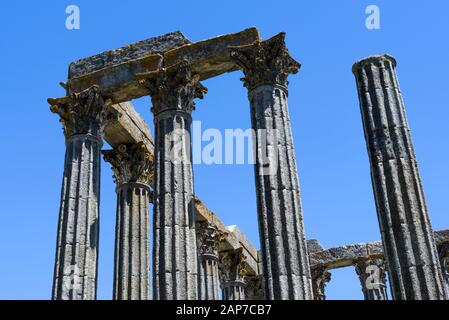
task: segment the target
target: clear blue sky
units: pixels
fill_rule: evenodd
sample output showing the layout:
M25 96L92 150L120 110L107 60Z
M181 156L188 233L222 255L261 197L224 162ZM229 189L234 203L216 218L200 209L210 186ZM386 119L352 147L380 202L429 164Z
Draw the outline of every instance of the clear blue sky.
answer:
M281 31L287 32L287 43L292 55L304 65L299 74L290 78L290 110L301 184L307 238L318 238L326 248L380 239L371 186L368 161L359 110L355 84L351 69L352 63L365 56L378 53L389 53L397 58L399 78L404 96L434 230L449 227L447 216L449 192L449 89L449 18L449 2L445 0L419 1L323 1L169 1L61 1L8 1L1 4L0 30L0 100L2 105L0 175L0 299L49 299L51 291L59 201L65 146L61 127L56 116L50 113L46 98L64 95L57 83L66 79L68 65L72 60L179 29L194 42L256 25L265 39ZM195 169L195 193L228 225L237 224L258 247L258 235L253 168L249 165L197 165ZM203 128L249 128L250 122L246 91L239 80L241 73L235 72L204 82L210 91L205 99L198 102L193 118L202 121ZM109 164L102 166L100 255L98 297L109 300L112 295L115 195ZM328 285L327 294L329 299L360 299L362 295L354 269L333 271L333 281ZM65 28L65 7L70 4L79 5L81 12L81 30L69 31ZM381 30L367 30L365 8L370 4L379 5L381 12ZM135 100L136 108L152 126L149 98Z

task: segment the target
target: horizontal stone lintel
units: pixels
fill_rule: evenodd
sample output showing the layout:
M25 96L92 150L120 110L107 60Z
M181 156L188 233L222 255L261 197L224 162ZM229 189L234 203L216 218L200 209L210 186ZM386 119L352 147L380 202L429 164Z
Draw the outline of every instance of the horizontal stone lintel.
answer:
M383 258L384 256L383 249L381 241L367 243L350 245L334 248L318 252L314 252L310 254L310 261L311 267L324 266L330 269L349 267L353 265L360 260L370 258ZM449 230L435 231L434 236L437 246L445 242L449 241Z
M103 67L83 68L82 62L91 63L96 59L92 57L76 61L77 69L71 65L70 69L83 70L77 73L71 70L67 85L68 93L80 92L94 85L100 86L104 95L111 99L115 104L148 95L146 89L139 84L136 74L154 74L165 68L171 68L184 61L188 62L193 72L200 75L200 79L204 80L228 72L240 69L231 58L228 50L228 46L237 46L248 45L260 40L259 31L253 27L237 33L224 35L202 41L191 43L181 39L173 42L171 46L161 46L160 51L148 50L147 54L141 53L133 59L129 58L134 56L128 54L127 59L116 58L116 62L112 62Z

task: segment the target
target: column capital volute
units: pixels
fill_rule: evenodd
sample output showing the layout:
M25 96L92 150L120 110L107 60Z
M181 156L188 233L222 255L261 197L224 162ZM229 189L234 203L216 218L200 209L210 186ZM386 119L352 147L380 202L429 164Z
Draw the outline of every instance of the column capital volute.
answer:
M69 138L75 135L90 135L102 140L105 128L110 121L117 120L120 115L112 106L112 100L108 98L102 93L101 88L97 85L95 85L78 93L73 93L64 97L55 99L51 98L47 100L50 105L51 112L58 114L63 127L66 138Z
M136 78L141 86L145 88L151 97L153 106L152 111L155 116L165 111L178 111L185 112L190 114L195 108L195 104L193 100L197 98L203 99L208 90L200 81L200 75L193 72L188 62L185 60L178 64L152 72L136 74Z
M150 186L153 178L153 156L142 141L136 144L120 144L117 148L110 150L103 150L102 152L105 161L111 163L114 176L114 180L118 187L125 184L135 183L144 185L148 187Z
M251 90L261 85L278 85L287 88L288 84L287 78L289 74L296 74L301 67L300 63L292 58L285 44L285 33L283 32L265 41L257 41L250 45L229 47L231 57L243 71L245 76L242 80L247 88Z

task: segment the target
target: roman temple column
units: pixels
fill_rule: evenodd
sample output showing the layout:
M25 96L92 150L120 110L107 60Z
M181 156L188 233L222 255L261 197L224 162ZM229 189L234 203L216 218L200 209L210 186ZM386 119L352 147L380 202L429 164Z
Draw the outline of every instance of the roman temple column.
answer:
M248 90L251 109L251 121L255 134L254 142L256 153L255 173L259 227L263 260L265 283L266 299L305 300L313 299L310 272L304 229L302 208L290 119L287 102L288 90L288 74L299 72L300 64L291 58L285 44L285 34L282 33L266 41L256 42L251 45L230 48L231 55L235 61L243 70L245 77L243 81Z
M199 76L192 73L186 61L170 68L137 76L141 84L148 89L153 104L152 111L154 115L155 129L155 152L154 215L153 278L154 300L196 300L198 295L197 284L197 254L195 228L193 174L191 156L191 114L194 109L194 98L202 98L208 90L199 83Z
M384 250L394 299L399 300L444 300L446 295L438 257L416 159L396 72L396 60L387 55L369 57L358 62L352 67L356 79L363 123L371 167L371 175Z
M118 300L149 300L149 217L150 187L152 176L151 168L152 158L144 143L128 145L119 145L116 149L103 151L104 159L112 165L116 185L117 201L114 280L113 299Z
M197 234L198 252L198 296L199 300L220 300L220 284L218 262L219 264L219 254L218 256L219 245L223 238L223 234L221 234L217 227L207 222L203 221L204 222L197 222L196 229Z
M388 300L387 291L386 278L385 263L383 259L364 259L359 261L355 264L355 268L356 272L359 277L361 285L365 300Z
M63 124L66 141L66 149L60 208L52 299L57 300L92 300L96 298L99 221L100 159L104 128L108 120L117 116L109 107L110 101L105 101L96 85L86 90L61 99L48 99L51 106L51 111L60 115Z
M220 279L222 290L222 300L245 300L245 278L247 271L245 261L246 258L243 253L243 249L241 248L233 251L221 252L220 263L219 267L220 273Z

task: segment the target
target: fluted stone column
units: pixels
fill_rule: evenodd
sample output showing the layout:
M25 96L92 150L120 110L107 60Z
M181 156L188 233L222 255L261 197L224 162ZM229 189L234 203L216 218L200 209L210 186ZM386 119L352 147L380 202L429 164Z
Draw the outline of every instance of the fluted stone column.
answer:
M326 286L328 282L330 282L331 278L331 274L327 269L327 268L323 266L318 266L320 267L314 267L311 272L312 274L312 284L313 290L314 300L326 300L325 289Z
M153 280L154 300L196 300L198 295L197 284L197 251L196 244L193 177L191 158L191 114L194 109L193 98L201 98L208 90L200 84L198 75L193 75L188 65L184 62L179 65L161 71L137 76L142 79L140 83L148 89L152 99L155 128L155 174L154 191L155 195L154 208L154 235L153 258L154 282Z
M219 253L218 255L219 244L223 237L217 227L206 222L197 222L196 230L197 234L198 250L198 296L199 300L220 300L220 287L219 270L218 266L219 262Z
M391 282L393 298L397 300L445 299L446 295L423 190L408 125L404 106L396 74L396 60L389 55L369 57L356 63L353 68L357 83L364 129L371 166L371 173L378 215L387 265Z
M438 250L441 267L442 271L443 279L445 284L446 290L446 292L449 292L449 242L445 242L439 246Z
M114 300L149 300L149 218L150 186L152 177L151 170L152 158L144 143L132 145L120 145L116 149L103 151L105 161L110 162L114 173L114 178L116 185L117 201L114 280L113 296Z
M367 259L359 261L355 264L355 269L360 281L365 300L388 300L387 291L386 278L385 263L383 259Z
M96 298L99 222L100 161L100 157L104 128L107 122L113 114L108 107L109 102L105 102L98 87L94 86L82 92L74 94L63 100L49 99L52 112L59 114L63 123L66 140L66 150L60 208L52 299L61 300L92 300Z
M267 299L307 300L312 298L311 278L303 222L303 217L293 140L287 101L288 92L287 88L288 84L287 78L289 74L298 72L301 65L290 57L284 41L285 34L282 33L266 41L255 43L251 45L231 48L231 55L245 74L244 83L247 88L251 107L251 122L256 134L254 143L256 150L255 174L258 212L266 295Z
M234 251L222 252L220 254L220 263L219 267L220 273L220 279L222 290L222 300L245 300L245 286L246 284L245 279L247 272L245 261L246 258L243 253L242 248Z

